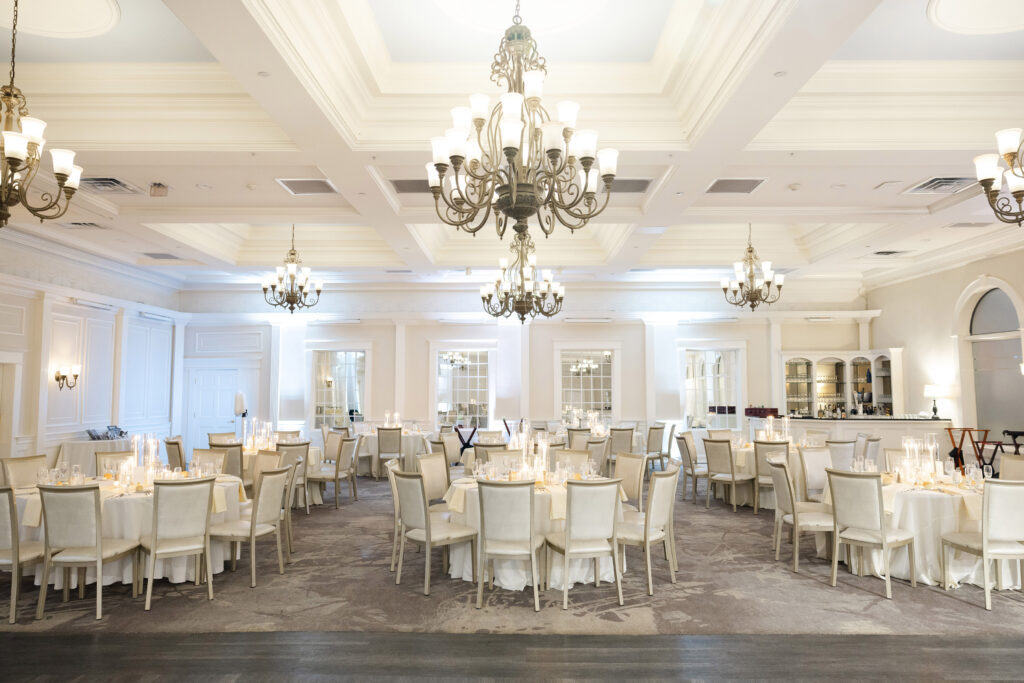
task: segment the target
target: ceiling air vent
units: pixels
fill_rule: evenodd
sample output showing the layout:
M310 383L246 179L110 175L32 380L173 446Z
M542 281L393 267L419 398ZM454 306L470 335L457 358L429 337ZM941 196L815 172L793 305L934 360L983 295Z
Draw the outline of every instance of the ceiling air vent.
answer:
M324 179L284 179L278 178L275 180L293 196L301 196L331 194L337 194L337 190L331 181Z
M612 187L613 194L644 194L649 188L653 180L644 178L616 178ZM390 181L396 194L428 194L430 189L426 179L395 179Z
M933 177L922 182L904 191L903 194L926 194L939 195L954 194L978 183L974 177Z
M143 253L142 255L148 258L155 260L180 260L179 257L169 253L153 252L155 253Z
M109 230L109 227L93 222L66 222L58 224L63 228L70 230Z
M716 180L707 188L706 193L727 193L750 194L767 179L761 178L721 178Z
M384 271L387 274L412 274L413 271L409 269L389 269Z
M907 251L895 250L882 250L874 252L874 256L888 257L900 255L908 253Z
M111 177L88 177L80 179L80 187L97 193L114 194L141 194L141 190L127 182L117 178Z
M992 222L956 222L945 227L949 228L953 228L957 229L966 228L981 228L988 227Z

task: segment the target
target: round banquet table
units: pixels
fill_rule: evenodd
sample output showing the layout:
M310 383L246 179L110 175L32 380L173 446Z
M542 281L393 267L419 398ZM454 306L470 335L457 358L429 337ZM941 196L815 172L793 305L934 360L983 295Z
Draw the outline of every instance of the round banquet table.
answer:
M108 452L127 451L131 450L131 443L129 439L112 439L108 440L71 440L62 442L56 463L67 462L70 470L71 466L78 465L81 469L82 475L86 477L96 477L96 464L95 453L100 452Z
M566 500L566 489L561 484L535 488L534 501L534 515L535 533L542 535L564 529ZM451 522L480 530L478 487L473 478L462 478L453 481L444 499L449 504ZM503 588L518 591L532 585L529 562L518 560L502 560L494 559L494 584ZM472 568L473 564L469 542L450 546L450 574L452 578L473 581ZM589 559L570 560L569 570L570 588L576 583L592 583L594 579L594 561ZM563 563L560 555L555 555L549 583L552 589L563 590ZM600 580L614 583L615 577L611 557L600 558ZM544 561L542 556L538 556L538 563Z
M149 493L120 493L111 481L102 481L101 486L101 513L104 537L136 540L152 532L153 495ZM230 475L220 475L215 483L214 508L210 516L210 525L240 519L240 503L246 499L241 480ZM43 541L44 536L38 490L33 487L15 492L19 519L20 539ZM177 583L194 580L195 561L193 557L158 558L155 564L155 578ZM115 583L131 583L132 575L131 557L103 564L103 586ZM207 559L214 574L220 574L230 557L230 544L225 541L211 541L211 558ZM25 569L26 574L33 575L35 586L42 582L42 563ZM57 589L63 589L63 570L53 570L50 577L51 584ZM94 583L96 579L94 568L87 568L86 583ZM77 571L71 571L71 588L77 587Z
M927 490L900 483L883 486L883 505L890 523L894 527L911 531L915 534L914 546L917 581L929 585L941 585L941 536L950 532L981 532L982 495L974 491L945 486L938 490ZM950 550L947 556L952 589L964 582L983 587L982 557ZM1017 561L999 560L1002 580L996 588L1021 588L1021 579ZM910 579L908 549L900 548L892 552L890 567L893 578ZM863 569L879 577L883 576L884 566L881 550L871 551ZM827 557L829 552L830 534L817 533L816 542L819 557ZM862 569L859 553L852 553L852 569L859 574ZM832 500L826 490L826 503Z
M372 456L377 453L378 445L378 436L375 432L360 434L359 457L357 463L357 476L371 476ZM403 432L401 438L402 457L411 458L419 454L431 452L428 441L430 434L422 432Z

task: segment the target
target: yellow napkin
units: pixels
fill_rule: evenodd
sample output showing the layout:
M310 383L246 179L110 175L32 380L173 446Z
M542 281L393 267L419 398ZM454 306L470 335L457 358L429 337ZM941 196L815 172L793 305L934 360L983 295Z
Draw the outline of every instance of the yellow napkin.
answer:
M465 478L454 481L442 499L448 504L448 510L462 514L465 510L466 492L470 487L470 483L475 489L475 480L470 478Z
M938 489L951 494L958 495L963 502L967 518L976 521L981 519L983 503L983 496L976 492L965 489L961 489L952 485L940 485Z
M237 485L238 497L239 502L245 502L248 500L244 489L244 486L241 479L232 475L222 474L217 476L216 483L233 483ZM217 510L215 501L215 512L222 512L225 510ZM218 487L214 486L216 492Z

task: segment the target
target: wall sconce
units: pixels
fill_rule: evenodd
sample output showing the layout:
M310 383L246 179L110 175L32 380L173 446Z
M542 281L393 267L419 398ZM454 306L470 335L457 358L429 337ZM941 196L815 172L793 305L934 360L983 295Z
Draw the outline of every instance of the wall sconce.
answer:
M81 366L76 365L69 368L65 366L58 369L55 373L54 378L58 386L58 390L65 388L71 389L76 386L81 370Z
M324 378L324 383L327 388L332 388L333 386L333 378L332 376L328 376Z

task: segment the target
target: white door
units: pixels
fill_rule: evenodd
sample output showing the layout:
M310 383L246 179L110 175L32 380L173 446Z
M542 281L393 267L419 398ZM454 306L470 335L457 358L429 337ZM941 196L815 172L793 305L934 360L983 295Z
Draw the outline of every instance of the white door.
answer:
M185 446L190 452L192 448L206 448L208 444L208 433L229 432L236 432L236 424L234 412L234 398L238 388L238 369L205 369L197 368L190 371L188 414L189 419L188 442Z

